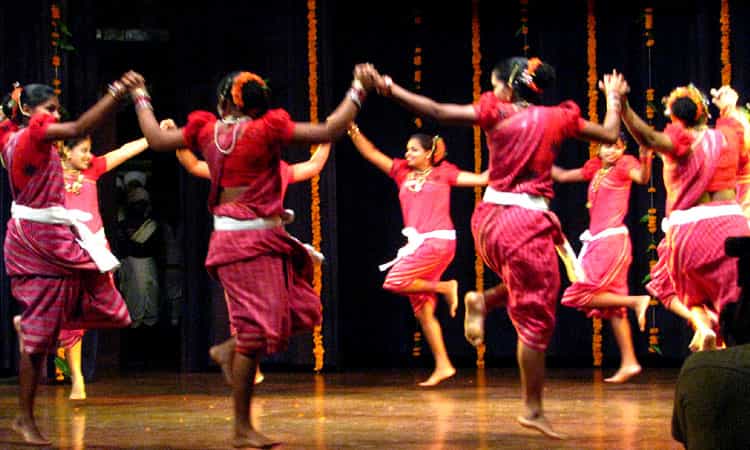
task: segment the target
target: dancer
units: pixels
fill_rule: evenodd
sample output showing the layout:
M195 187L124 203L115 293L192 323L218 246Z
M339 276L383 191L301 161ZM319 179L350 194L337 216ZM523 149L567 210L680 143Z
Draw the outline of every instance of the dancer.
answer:
M750 229L736 198L737 171L744 130L740 122L732 118L736 113L737 93L727 85L715 91L713 101L722 111L714 129L708 128L708 101L698 89L691 85L675 88L666 100L666 114L671 120L662 133L656 131L643 121L626 103L622 115L623 121L638 143L652 148L661 155L664 161L664 183L668 188L664 222L665 242L658 266L670 276L675 294L667 300L666 306L691 322L697 332L690 346L692 350L709 350L717 348L718 317L726 303L737 302L740 292L737 282L737 267L735 262L724 253L724 242L727 237L749 235Z
M600 145L597 157L591 159L581 168L566 170L553 165L551 173L553 180L559 182L576 182L589 181L587 206L590 217L590 227L580 237L583 245L578 258L584 270L584 279L574 280L564 293L561 303L566 306L580 309L590 317L600 317L609 319L620 351L620 366L616 373L603 381L614 383L622 383L641 372L641 367L634 352L626 308L634 309L641 332L645 329L646 313L650 299L649 295L633 296L628 295L628 272L632 259L632 246L627 227L622 223L628 211L629 196L632 183L645 184L650 179L652 152L641 147L639 151L639 160L632 156L623 154L627 146L621 137L614 145Z
M446 123L469 126L478 125L484 130L489 150L489 185L472 218L472 228L477 249L485 262L505 281L485 295L474 293L466 294L466 336L475 345L482 342L485 313L492 306L506 306L518 334L517 358L521 371L524 412L517 419L522 426L533 428L553 438L563 438L552 427L543 413L542 400L545 366L545 351L554 328L555 308L560 282L554 247L563 240L558 219L548 208L549 199L553 197L551 167L562 141L567 138L579 138L614 144L619 134L620 97L629 88L620 74L606 75L599 86L606 92L607 112L603 126L582 119L577 105L569 101L553 107L537 106L543 89L554 80L554 69L537 58L512 57L501 62L492 71L492 91L484 93L477 104L462 105L439 103L406 90L372 68L368 68L379 93L392 98L415 113Z
M280 161L280 166L282 186L282 204L288 184L306 181L321 173L330 153L330 143L317 145L310 159L306 161L289 165L284 160ZM210 173L207 162L199 160L189 149L177 149L176 155L179 162L191 175L202 178L211 179ZM236 331L230 324L230 331L231 337L223 343L213 347L210 351L213 359L217 359L225 346L229 351L234 352ZM254 378L254 384L259 384L265 381L258 362ZM322 261L322 254L317 253L314 248L304 244L315 261ZM225 367L221 369L230 369L225 371L224 375L228 384L232 384L231 375L231 367ZM169 120L167 129L176 128L173 121ZM229 301L225 295L225 300Z
M110 86L109 93L75 121L59 123L60 103L51 86L32 84L14 89L12 110L8 119L0 124L0 141L3 164L8 171L11 192L14 199L4 245L5 267L10 277L12 294L23 307L23 315L14 318L21 348L19 367L19 397L20 411L13 423L13 429L21 434L26 443L34 445L49 445L50 441L41 434L34 417L34 402L43 363L47 353L53 350L62 325L71 328L125 327L131 322L122 298L100 292L108 288L96 282L102 274L117 266L117 260L80 221L89 219L89 214L66 209L63 173L55 141L89 134L116 106L128 88L142 82L142 76L129 72ZM104 301L91 302L90 296Z
M155 119L148 94L142 84L132 91L140 126L152 149L165 151L188 147L202 153L209 166L212 180L208 203L214 218L214 230L211 237L206 265L211 274L218 277L228 298L230 321L237 331L235 353L226 345L214 356L223 367L231 367L235 419L232 443L235 447L270 447L278 443L255 430L249 418L254 384L250 380L262 355L285 349L290 334L310 330L321 321L320 299L311 286L312 261L303 246L283 229L283 216L280 161L281 147L291 142L316 143L333 141L345 132L347 124L353 120L372 85L371 78L361 79L370 66L362 65L355 67L355 80L347 95L325 123L293 122L284 109L269 109L270 90L262 78L249 72L234 72L223 78L218 87L218 118L209 112L197 111L189 115L187 126L178 130L161 130Z
M489 173L478 174L461 170L445 160L446 148L442 138L421 133L411 135L406 145L405 159L393 159L381 152L353 123L347 132L355 146L365 159L395 180L399 190L399 196L405 227L402 232L409 241L399 252L396 259L381 266L381 270L389 270L382 288L409 298L414 314L420 324L435 360L434 371L427 380L420 382L419 386L434 386L454 375L456 371L447 354L440 325L435 316L436 294L441 294L448 304L451 317L455 317L458 304L458 284L456 280L440 281L441 276L455 257L455 231L450 215L450 186L486 186Z

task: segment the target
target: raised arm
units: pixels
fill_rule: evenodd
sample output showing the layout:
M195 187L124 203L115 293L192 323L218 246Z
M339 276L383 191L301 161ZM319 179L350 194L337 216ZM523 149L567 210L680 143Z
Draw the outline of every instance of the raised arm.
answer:
M348 130L348 134L356 148L363 157L382 171L387 174L390 174L393 164L393 160L382 152L368 139L363 135L356 124L351 124Z
M326 143L317 145L313 154L309 160L291 165L292 175L292 179L296 182L306 181L321 173L330 153L331 143Z
M145 151L148 147L148 143L145 138L141 138L134 141L129 142L117 149L109 152L104 155L106 163L106 171L112 170L131 158Z
M207 163L198 159L190 149L178 149L175 153L180 164L185 168L187 172L194 176L207 179L210 179L210 172Z
M593 122L584 121L584 127L580 130L578 138L608 144L614 144L619 136L620 126L621 99L626 95L629 89L628 85L621 74L614 71L610 74L606 74L599 83L599 87L605 94L607 101L607 107L604 121L602 125L597 124Z
M456 182L456 186L463 187L485 186L488 184L489 176L489 170L486 170L478 174L473 172L465 171L460 171L457 177Z
M61 140L88 135L96 128L109 113L113 111L120 101L132 87L142 83L143 79L141 75L133 71L129 71L122 76L120 80L116 81L109 86L109 93L105 95L95 104L75 120L66 122L50 124L46 129L45 134L45 139L50 140Z
M626 99L623 105L622 120L629 132L640 146L652 149L657 152L671 154L674 150L671 140L666 134L657 131L640 118L636 112L632 109Z
M564 169L558 166L553 165L551 170L551 174L552 178L555 182L562 183L566 183L581 182L586 181L583 175L583 168L569 169Z
M647 148L641 146L639 149L640 168L631 169L629 175L633 181L639 184L647 184L650 178L653 155L653 151Z
M154 114L150 94L146 91L144 82L142 81L133 87L130 91L134 104L140 128L147 141L151 149L159 152L175 150L188 147L184 139L182 129L163 129L157 121Z

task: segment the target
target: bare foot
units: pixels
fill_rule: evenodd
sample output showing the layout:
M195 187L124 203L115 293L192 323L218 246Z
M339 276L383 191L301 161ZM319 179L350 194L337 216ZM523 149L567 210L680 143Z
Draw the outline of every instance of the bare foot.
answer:
M699 351L705 351L716 350L718 349L717 344L717 336L713 330L708 329L703 331L703 336L700 345Z
M693 336L690 343L689 344L689 349L691 352L695 352L699 350L701 341L702 341L702 334L699 328L696 328Z
M445 380L455 375L456 371L454 367L450 367L450 368L438 370L437 368L428 379L422 382L418 383L419 386L424 387L428 387L435 386Z
M522 416L517 416L517 422L524 427L534 429L553 439L565 439L567 436L554 431L551 425L542 414L538 414L530 418Z
M254 385L256 385L261 384L264 380L264 374L258 369L255 374L254 381Z
M616 373L612 376L603 380L604 382L611 383L623 383L625 382L634 376L640 373L642 369L640 365L629 365L627 366L621 366Z
M236 448L250 448L269 449L281 444L281 442L273 440L270 438L254 430L250 430L240 434L236 434L232 440L232 445Z
M72 380L72 385L71 392L69 396L69 400L85 400L86 398L85 383L82 376L80 377L74 377Z
M457 312L458 304L458 282L455 280L450 280L446 282L450 284L450 290L445 296L446 301L449 305L450 316L455 317Z
M47 439L41 434L33 420L25 419L18 417L12 422L12 429L16 432L22 435L25 443L30 445L43 446L51 445L51 441Z
M638 298L636 305L635 311L640 331L643 332L645 331L646 323L646 314L648 307L650 303L651 297L647 295L637 296Z
M475 347L483 343L484 339L484 330L485 304L483 294L475 291L470 291L464 296L465 310L465 318L464 322L465 334L466 339Z
M23 335L21 329L21 315L17 315L13 317L13 324L17 334L19 346L19 352L23 354Z
M233 355L235 347L235 338L231 337L222 343L211 347L209 350L210 357L221 367L225 380L228 385L232 386L232 367Z

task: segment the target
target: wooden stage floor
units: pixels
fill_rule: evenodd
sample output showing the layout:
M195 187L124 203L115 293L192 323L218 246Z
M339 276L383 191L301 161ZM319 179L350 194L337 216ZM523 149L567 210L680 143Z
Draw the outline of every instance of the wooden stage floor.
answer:
M649 369L626 385L603 384L601 371L590 369L549 369L545 403L546 413L558 430L570 435L566 441L551 440L517 425L514 419L521 407L519 382L516 369L461 369L455 378L435 388L418 388L415 383L427 377L427 370L379 371L322 374L267 372L265 382L258 386L254 414L256 426L263 432L284 442L283 449L678 449L683 448L671 439L670 432L673 392L678 369ZM189 374L145 373L104 378L87 386L88 400L80 402L68 401L69 386L41 386L37 400L37 419L43 433L54 442L52 448L79 449L201 449L228 448L232 421L229 390L218 373ZM17 410L16 379L0 379L0 448L24 448L9 426Z

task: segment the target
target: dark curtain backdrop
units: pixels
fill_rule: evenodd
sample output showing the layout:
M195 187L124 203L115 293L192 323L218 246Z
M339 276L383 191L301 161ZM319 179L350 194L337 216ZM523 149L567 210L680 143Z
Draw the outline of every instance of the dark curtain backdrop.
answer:
M65 22L70 26L76 51L63 56L63 103L74 116L84 111L111 80L131 67L146 75L158 117L174 117L180 125L192 109L214 110L216 82L228 71L247 68L269 78L276 102L300 122L309 119L306 1L245 2L218 0L197 5L167 1L98 2L86 0L61 2ZM432 361L425 343L420 357L412 356L414 332L418 329L407 300L383 291L377 265L392 258L401 243L402 220L394 182L362 159L345 135L336 145L320 181L325 262L323 295L325 356L327 368L428 366ZM471 40L471 2L385 1L365 12L361 3L332 0L318 0L319 115L323 120L346 93L354 63L369 61L403 85L414 88L414 47L422 48L422 93L443 102L470 103L472 91ZM173 354L178 369L188 371L208 369L207 347L226 336L226 320L221 291L202 267L211 226L206 208L207 182L187 176L177 165L172 154L144 153L155 175L150 181L153 195L162 205L162 218L183 224L187 296L176 336L158 344ZM668 94L672 87L692 81L705 91L720 84L719 1L688 0L678 3L654 2L653 85L658 99ZM529 7L529 51L556 66L559 83L545 93L545 104L573 99L587 115L586 1L548 2L531 0ZM0 84L6 92L14 80L51 82L48 0L34 0L0 6ZM642 113L648 77L641 18L644 2L596 2L598 73L616 68L624 73L632 87L631 104ZM522 52L518 2L480 2L482 90L490 89L489 74L496 61ZM357 121L363 131L381 149L393 157L402 156L408 136L416 129L413 116L392 102L372 94ZM559 306L557 327L549 352L552 365L590 365L592 323L579 312ZM445 275L459 280L461 294L474 287L474 250L469 225L473 204L473 189L455 189L451 197L453 218L458 234L457 255ZM638 354L647 365L676 365L685 357L690 333L685 324L658 306L648 324L660 328L663 356L648 354L648 334L633 333ZM644 293L641 281L648 269L648 233L639 220L650 205L646 188L634 186L627 222L635 248L630 277L631 293ZM553 207L576 250L580 245L577 237L586 227L585 184L557 186ZM733 84L745 102L748 80L742 69L750 55L746 30L750 6L734 0L731 4ZM490 365L514 364L515 333L505 311L496 311L487 320L487 360ZM0 373L12 374L16 368L17 348L10 318L18 309L9 294L9 279L0 276ZM439 133L446 139L450 160L467 171L473 168L472 129L441 126L425 121L424 130ZM140 136L130 105L94 135L95 148L104 150ZM464 341L460 307L458 319L450 319L442 303L437 313L442 324L448 351L457 365L473 366L475 350ZM304 241L310 241L310 184L304 183L290 187L286 205L297 211L297 220L288 230ZM287 353L270 357L267 364L308 368L313 364L311 335L296 337ZM97 29L165 29L169 39L146 42L122 42L97 40ZM557 163L568 168L581 166L588 157L588 144L571 141L564 144ZM105 177L100 186L101 208L108 228L115 219L114 177ZM604 327L605 363L616 364L618 353L609 329ZM664 201L660 163L655 162L656 204L661 217ZM294 145L283 154L290 163L307 159L309 148ZM4 171L0 203L4 233L10 200ZM117 353L120 335L111 333L104 346ZM484 283L491 286L498 278L487 270ZM664 126L664 118L657 113L656 127ZM600 100L599 117L605 111Z

